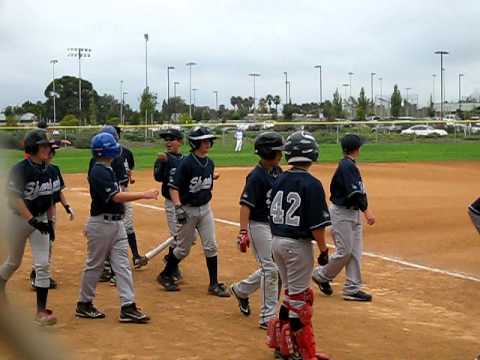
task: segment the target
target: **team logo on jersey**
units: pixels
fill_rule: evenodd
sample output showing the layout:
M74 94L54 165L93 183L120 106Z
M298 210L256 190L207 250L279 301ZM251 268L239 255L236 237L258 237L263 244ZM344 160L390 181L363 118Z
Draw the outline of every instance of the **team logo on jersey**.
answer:
M210 176L206 178L202 178L201 176L193 177L190 181L189 190L191 193L195 193L200 191L203 190L210 190L213 182L212 175L210 175Z
M35 181L29 182L25 185L24 196L26 200L34 200L41 196L45 196L52 195L53 191L53 186L51 180L47 180L49 181L41 183L39 181Z
M54 193L60 191L61 189L61 184L59 179L57 177L57 179L53 181L52 186L52 190Z

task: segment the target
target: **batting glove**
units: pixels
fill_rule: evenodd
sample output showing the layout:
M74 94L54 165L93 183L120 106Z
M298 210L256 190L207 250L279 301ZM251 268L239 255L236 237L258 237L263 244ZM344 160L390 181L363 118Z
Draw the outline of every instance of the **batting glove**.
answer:
M33 218L28 221L28 222L32 227L39 231L43 234L49 234L49 227L48 223L38 221L36 218Z
M186 212L181 205L176 207L175 208L175 213L177 221L178 224L182 225L186 223L188 219L188 216Z
M319 256L317 260L319 265L322 266L324 266L328 264L329 260L329 254L328 247L325 251L321 251Z
M249 249L250 241L249 236L247 230L243 229L241 229L237 237L237 244L240 251L240 252L244 253L247 252L248 247Z
M70 207L70 205L65 205L65 210L66 212L69 216L70 221L73 221L75 217L75 213L73 209L73 208Z

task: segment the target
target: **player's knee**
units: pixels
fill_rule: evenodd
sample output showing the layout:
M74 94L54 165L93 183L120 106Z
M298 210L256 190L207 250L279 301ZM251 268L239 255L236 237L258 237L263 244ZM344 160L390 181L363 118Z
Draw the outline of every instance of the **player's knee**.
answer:
M190 249L186 249L186 248L182 246L178 246L178 243L177 245L174 249L173 253L176 258L180 260L189 255Z
M208 258L217 256L218 252L216 247L209 247L204 249L205 256Z

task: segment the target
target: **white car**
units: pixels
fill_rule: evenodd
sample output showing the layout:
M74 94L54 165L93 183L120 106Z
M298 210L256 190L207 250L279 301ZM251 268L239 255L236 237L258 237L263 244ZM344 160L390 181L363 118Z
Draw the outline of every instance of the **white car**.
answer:
M401 134L404 135L426 136L446 136L448 135L447 131L446 131L442 129L436 129L430 126L422 125L416 125L402 131Z

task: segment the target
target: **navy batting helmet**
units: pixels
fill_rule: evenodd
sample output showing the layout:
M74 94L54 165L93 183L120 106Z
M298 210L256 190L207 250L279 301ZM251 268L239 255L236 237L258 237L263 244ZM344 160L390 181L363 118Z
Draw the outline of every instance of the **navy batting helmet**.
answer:
M34 155L38 152L40 145L44 145L46 144L51 146L54 142L53 140L49 139L47 131L43 129L36 129L26 134L24 141L24 149L27 154Z
M259 135L255 140L254 147L255 153L263 159L270 160L274 159L277 152L283 150L284 141L283 137L279 134L275 132L264 132Z
M348 154L356 150L360 149L360 148L364 143L364 141L358 135L354 134L346 134L341 140L341 145L342 149L345 154Z
M294 163L315 162L318 158L319 154L319 150L318 145L314 137L310 132L304 131L297 131L288 137L285 144L284 151L286 159L289 164Z
M105 132L101 132L93 137L91 141L91 149L93 156L97 158L101 157L114 158L118 157L121 153L121 147L114 137L114 136L109 133Z
M119 135L115 127L110 125L107 125L103 127L100 132L108 133L114 137L117 142L118 142L119 138Z
M189 143L192 149L198 149L202 140L210 140L212 147L214 141L217 137L211 131L211 130L205 127L196 127L190 132L188 137Z
M183 140L183 133L181 130L173 128L169 128L162 131L159 136L163 139L166 140Z

